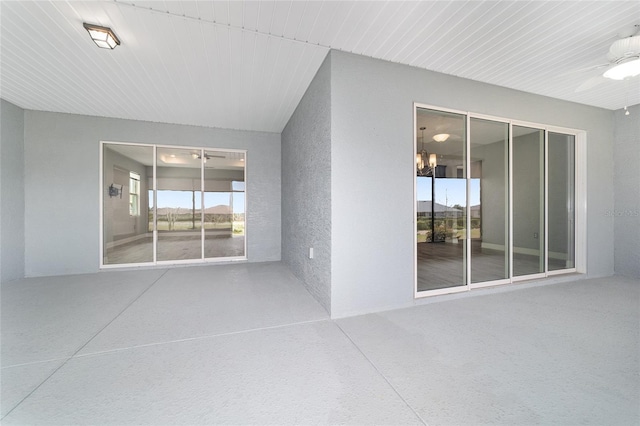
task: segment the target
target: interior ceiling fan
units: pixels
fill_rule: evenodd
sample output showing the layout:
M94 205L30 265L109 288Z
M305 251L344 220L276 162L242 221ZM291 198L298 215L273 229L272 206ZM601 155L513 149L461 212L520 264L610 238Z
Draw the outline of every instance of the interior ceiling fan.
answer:
M608 80L622 80L640 75L640 26L639 24L626 28L618 33L619 39L613 42L607 55L608 63L595 66L588 69L593 70L598 70L599 75L589 78L576 88L576 92L582 92L598 85Z
M159 159L165 164L177 166L193 165L193 160L199 160L203 158L199 150L188 151L180 149L180 150L169 153L160 154ZM204 163L212 159L226 159L227 157L220 152L210 152L204 151Z

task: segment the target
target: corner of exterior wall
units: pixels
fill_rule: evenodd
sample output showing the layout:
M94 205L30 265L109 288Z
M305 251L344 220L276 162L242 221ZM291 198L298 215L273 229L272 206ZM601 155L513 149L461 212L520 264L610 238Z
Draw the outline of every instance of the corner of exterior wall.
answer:
M24 181L24 110L2 99L0 103L0 232L0 280L3 282L23 278L25 273Z
M640 278L640 240L637 235L640 228L640 175L638 175L638 164L640 164L640 104L628 108L629 115L625 115L625 110L615 111L614 177L614 210L606 212L614 218L614 269L616 274L633 277Z
M331 52L331 127L332 231L331 313L333 318L415 305L414 203L415 155L413 148L413 102L446 108L585 131L587 135L586 157L589 172L586 177L586 213L588 220L585 238L588 277L613 275L614 269L614 220L606 215L607 210L613 208L613 167L614 115L612 111L541 96L345 52ZM626 241L633 237L633 232L627 231ZM638 198L636 188L631 197Z
M328 54L281 134L282 176L282 260L303 283L309 291L330 314L331 310L331 55ZM313 248L313 259L309 250Z

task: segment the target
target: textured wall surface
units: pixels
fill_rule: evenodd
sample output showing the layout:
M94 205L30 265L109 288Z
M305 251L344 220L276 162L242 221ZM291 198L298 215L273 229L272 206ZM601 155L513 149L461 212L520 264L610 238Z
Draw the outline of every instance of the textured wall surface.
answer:
M0 118L1 122L0 147L0 261L1 281L8 281L24 277L25 254L24 237L25 227L24 214L24 110L4 100L0 100Z
M613 275L613 219L605 214L613 204L613 147L614 117L611 111L562 101L342 52L331 51L332 159L332 317L399 307L422 302L414 302L413 189L415 155L413 151L413 102L587 131L587 236L587 270L589 277Z
M239 131L65 114L31 111L26 111L24 147L25 157L25 272L27 276L37 276L95 272L99 266L99 198L101 194L99 183L99 141L137 142L185 146L247 149L247 259L252 262L280 260L281 251L280 148L280 135L272 133Z
M317 300L329 311L331 298L331 135L330 56L327 57L282 133L282 259L305 284ZM314 248L314 259L309 259L309 248Z
M630 116L624 115L624 110L616 111L615 116L616 130L614 174L615 184L615 200L614 209L607 213L614 216L615 230L615 273L617 274L640 278L640 176L639 172L640 158L640 104L629 108Z

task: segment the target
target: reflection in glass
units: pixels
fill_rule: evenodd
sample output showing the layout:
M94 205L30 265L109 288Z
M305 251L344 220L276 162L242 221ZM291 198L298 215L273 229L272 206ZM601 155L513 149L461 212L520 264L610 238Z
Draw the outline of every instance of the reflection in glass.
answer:
M157 152L157 163L156 167L157 179L156 209L157 249L157 261L196 259L202 259L202 239L201 232L202 220L201 175L202 153L200 149L165 148L158 147Z
M465 116L457 114L418 108L416 112L416 160L417 246L417 287L419 291L462 286L466 284L466 234L465 230L467 202L466 189L466 145Z
M544 130L517 126L513 126L513 249L513 276L519 276L540 273L544 272Z
M548 270L570 269L575 267L575 211L574 207L575 191L575 136L571 135L549 132L548 137L548 215L549 222L548 227Z
M508 180L508 155L509 127L507 123L471 118L470 123L471 145L471 173L470 188L471 232L470 236L471 248L471 283L477 283L509 278L509 273Z
M204 258L232 257L245 256L245 208L244 185L244 153L240 152L218 151L206 151L204 167L204 227L205 231Z
M147 218L150 214L148 196L153 178L153 148L149 146L131 145L104 143L103 148L103 265L124 264L132 264L153 262L153 237L147 226Z

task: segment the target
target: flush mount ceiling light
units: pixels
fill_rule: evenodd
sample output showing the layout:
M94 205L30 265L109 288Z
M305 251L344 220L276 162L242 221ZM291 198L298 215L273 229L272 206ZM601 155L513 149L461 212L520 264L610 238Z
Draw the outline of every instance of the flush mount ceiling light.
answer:
M115 34L110 28L86 23L83 23L84 28L88 31L92 39L98 47L108 49L114 49L118 45L120 45L120 41Z
M443 133L441 134L437 134L433 136L433 140L437 142L445 142L450 136L450 134Z

